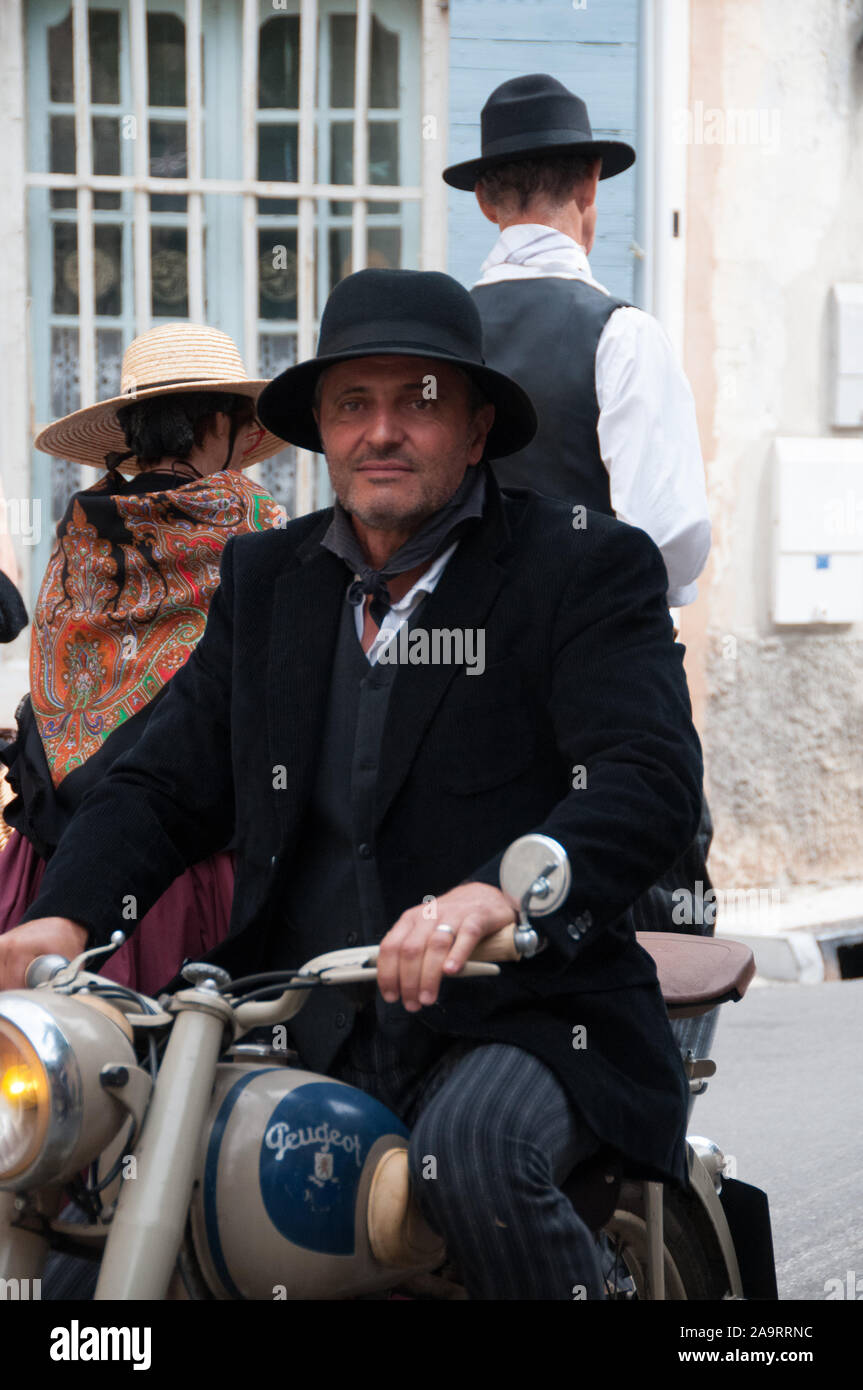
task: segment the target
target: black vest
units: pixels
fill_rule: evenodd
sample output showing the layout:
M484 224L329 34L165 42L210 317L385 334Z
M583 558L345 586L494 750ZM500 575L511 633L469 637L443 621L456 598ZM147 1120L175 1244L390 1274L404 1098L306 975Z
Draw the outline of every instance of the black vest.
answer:
M387 709L397 664L370 665L357 637L353 607L345 601L336 645L318 770L301 839L288 874L282 926L271 937L265 969L295 968L323 952L379 941L392 925L383 903L373 830L376 793ZM324 1073L352 1034L359 1005L370 1003L374 1012L364 1014L363 1042L368 1042L376 1024L392 1049L420 1059L440 1046L439 1040L398 1004L387 1005L376 990L362 986L346 991L327 986L312 991L301 1011L288 1026L304 1065ZM382 1063L390 1056L384 1045L379 1049ZM423 610L421 603L412 615L413 622Z
M527 447L491 464L501 487L529 488L612 516L609 479L600 454L597 435L599 408L595 386L595 359L600 336L611 314L626 303L578 280L550 276L506 281L475 287L471 292L482 318L484 360L491 367L512 377L530 395L539 419L538 433Z

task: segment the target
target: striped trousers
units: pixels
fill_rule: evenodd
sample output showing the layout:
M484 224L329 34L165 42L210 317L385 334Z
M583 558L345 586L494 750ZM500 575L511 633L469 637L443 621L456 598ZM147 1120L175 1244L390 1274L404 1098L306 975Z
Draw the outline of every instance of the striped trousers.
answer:
M596 1242L560 1187L574 1168L599 1150L599 1140L574 1110L555 1075L538 1059L510 1044L451 1043L405 1106L403 1086L387 1085L394 1072L382 1065L374 1075L346 1064L339 1077L364 1089L400 1112L411 1128L409 1159L413 1187L424 1217L446 1242L448 1254L457 1264L469 1298L483 1300L567 1300L604 1298Z

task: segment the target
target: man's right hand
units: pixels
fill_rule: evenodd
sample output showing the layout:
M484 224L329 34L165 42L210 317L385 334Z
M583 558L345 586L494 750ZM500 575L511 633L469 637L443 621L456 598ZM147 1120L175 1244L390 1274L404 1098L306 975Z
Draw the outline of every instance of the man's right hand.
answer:
M88 930L72 920L59 917L45 917L24 923L0 935L0 990L19 989L24 987L26 970L32 960L41 955L60 954L71 960L85 949L88 936Z

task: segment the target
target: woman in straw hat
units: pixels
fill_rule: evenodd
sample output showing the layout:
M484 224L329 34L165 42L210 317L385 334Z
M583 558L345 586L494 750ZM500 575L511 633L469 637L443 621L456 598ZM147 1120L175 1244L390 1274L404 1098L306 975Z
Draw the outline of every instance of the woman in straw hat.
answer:
M284 509L242 470L284 448L284 442L257 425L256 399L266 382L249 379L235 344L224 334L205 326L179 323L158 327L134 340L123 357L120 396L71 414L40 432L35 446L50 454L105 470L96 483L72 497L61 521L33 616L29 692L16 711L18 737L0 753L15 797L2 808L6 824L0 858L0 933L14 926L35 896L46 864L82 797L141 734L152 711L203 633L225 543L233 535L284 524ZM228 848L181 874L143 921L131 942L112 957L103 972L119 982L150 991L172 977L184 958L203 954L226 933L233 889L233 853ZM206 797L207 768L201 768L202 798Z

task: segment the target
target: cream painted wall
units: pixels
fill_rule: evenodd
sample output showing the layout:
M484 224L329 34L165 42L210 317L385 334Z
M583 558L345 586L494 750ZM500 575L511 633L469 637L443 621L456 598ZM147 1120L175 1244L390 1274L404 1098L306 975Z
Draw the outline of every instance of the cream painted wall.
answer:
M691 7L690 117L680 117L680 136L688 139L688 247L685 365L696 396L714 523L714 549L697 604L685 617L683 635L690 645L688 663L707 759L710 802L717 828L712 867L717 881L742 886L863 878L863 626L775 629L769 619L769 458L775 435L828 436L829 290L837 280L863 281L863 47L863 1L812 4L809 0L693 0ZM731 112L750 112L745 144Z

